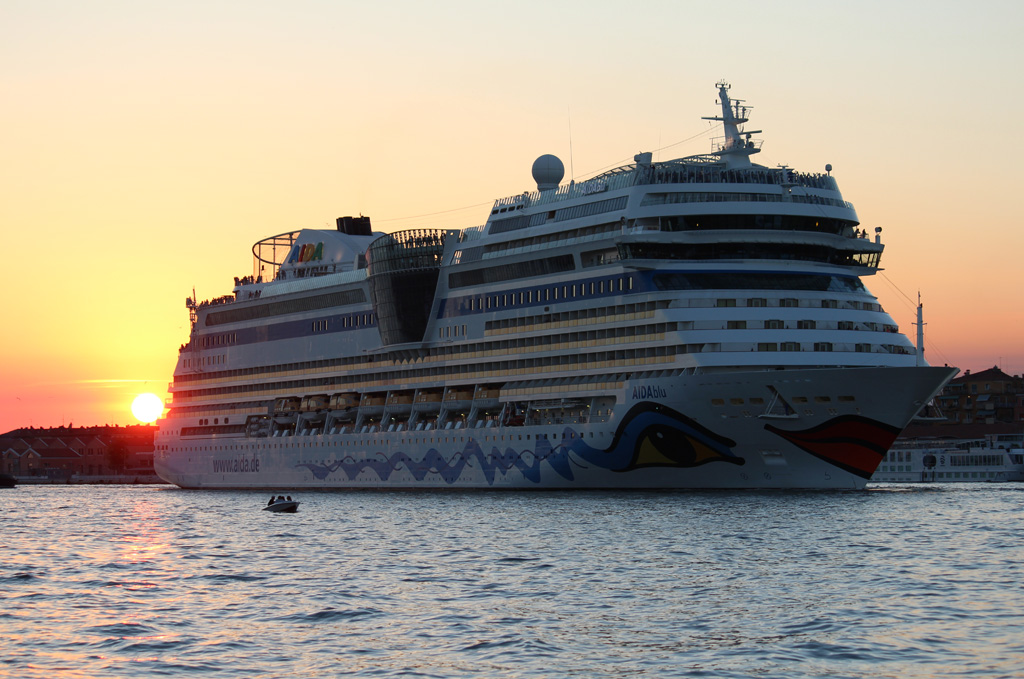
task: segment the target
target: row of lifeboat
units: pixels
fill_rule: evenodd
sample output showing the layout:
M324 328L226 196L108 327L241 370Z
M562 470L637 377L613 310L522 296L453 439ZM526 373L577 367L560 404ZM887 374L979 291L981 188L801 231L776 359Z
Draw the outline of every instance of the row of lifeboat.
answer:
M468 385L439 388L358 393L350 392L328 395L314 395L276 399L272 417L250 417L248 432L250 436L282 436L304 434L368 433L440 429L460 429L472 427L495 427L503 420L508 420L507 412L515 406L499 402L500 385Z

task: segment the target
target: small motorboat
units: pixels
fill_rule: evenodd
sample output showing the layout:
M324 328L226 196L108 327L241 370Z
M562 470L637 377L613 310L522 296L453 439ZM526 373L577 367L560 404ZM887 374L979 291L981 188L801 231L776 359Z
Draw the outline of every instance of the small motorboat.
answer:
M263 510L278 513L295 513L300 503L289 499L277 499L273 502L263 507Z
M0 488L15 488L17 480L14 476L4 473L0 473Z

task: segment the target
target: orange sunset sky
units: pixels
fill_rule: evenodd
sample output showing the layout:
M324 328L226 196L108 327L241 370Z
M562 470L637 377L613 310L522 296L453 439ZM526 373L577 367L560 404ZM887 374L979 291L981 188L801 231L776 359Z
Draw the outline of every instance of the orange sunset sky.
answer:
M923 294L929 362L979 370L997 365L1013 375L1024 372L1020 199L1022 188L1021 84L1023 5L1017 2L601 2L520 1L516 2L177 1L1 0L0 5L0 218L4 239L4 320L0 337L0 433L17 427L135 423L129 404L142 391L165 397L179 347L188 337L187 295L206 299L230 293L233 277L252 273L250 245L267 236L304 227L332 228L338 215L370 215L376 230L481 225L492 200L534 188L529 169L536 156L554 152L578 181L649 150L656 160L707 152L714 134L700 117L717 114L715 81L731 81L733 95L754 106L750 128L763 130L760 164L820 173L827 162L868 230L883 227L883 272L865 282L912 339L915 295Z

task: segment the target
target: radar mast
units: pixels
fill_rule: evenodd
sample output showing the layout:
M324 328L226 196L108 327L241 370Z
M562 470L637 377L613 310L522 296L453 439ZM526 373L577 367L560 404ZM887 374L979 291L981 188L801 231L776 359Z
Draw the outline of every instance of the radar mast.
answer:
M725 163L728 169L752 167L750 156L760 151L760 142L751 139L752 134L759 134L761 130L747 131L742 130L741 126L749 121L748 114L752 107L743 105L743 100L730 99L728 92L731 86L723 80L717 83L719 90L719 101L722 111L722 116L702 117L702 119L722 122L724 129L724 140L713 153L721 158Z

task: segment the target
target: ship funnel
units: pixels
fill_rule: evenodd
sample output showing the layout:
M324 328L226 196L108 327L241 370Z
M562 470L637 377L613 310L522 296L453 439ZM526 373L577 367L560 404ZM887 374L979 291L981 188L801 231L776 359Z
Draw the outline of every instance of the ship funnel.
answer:
M358 217L344 216L346 217L337 217L336 222L338 231L349 235L368 236L372 236L372 230L370 218L362 216Z

